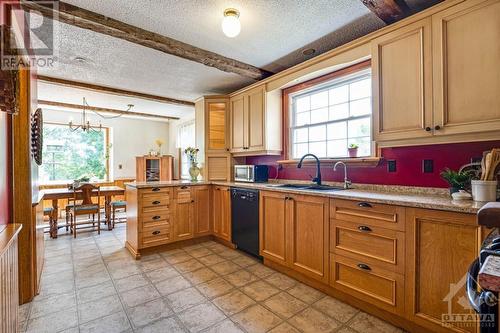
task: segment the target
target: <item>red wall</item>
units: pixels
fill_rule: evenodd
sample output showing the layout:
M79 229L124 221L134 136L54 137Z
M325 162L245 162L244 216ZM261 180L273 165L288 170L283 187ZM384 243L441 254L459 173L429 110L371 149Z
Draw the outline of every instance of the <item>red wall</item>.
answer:
M348 166L348 176L355 183L419 186L424 187L449 187L439 176L440 171L447 167L457 170L461 166L470 162L472 158L481 158L483 151L496 147L500 147L500 141L448 144L393 148L386 148L382 150L383 162L378 167L358 167ZM311 165L300 169L290 165L279 170L278 179L286 179L309 180L309 175L315 175L315 166ZM270 172L270 178L276 178L277 161L284 158L281 156L256 156L247 158L247 164L265 164L274 166ZM322 179L328 181L343 181L343 170L334 172L332 167L322 167ZM434 173L422 173L422 159L432 159L434 163ZM396 160L396 172L387 172L387 160Z
M9 168L9 136L10 136L7 119L8 115L4 112L0 112L0 225L7 224L10 218L9 214L10 208L9 198L10 194L9 173L10 173Z

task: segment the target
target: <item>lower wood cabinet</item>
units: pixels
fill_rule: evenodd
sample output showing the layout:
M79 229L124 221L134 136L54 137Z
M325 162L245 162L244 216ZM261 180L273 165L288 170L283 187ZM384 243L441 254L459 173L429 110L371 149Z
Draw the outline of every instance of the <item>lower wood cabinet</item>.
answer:
M327 282L328 278L328 223L329 203L328 199L316 196L300 195L291 195L275 192L261 191L260 204L260 252L263 257L293 269L311 278Z
M231 243L231 203L230 188L225 186L213 186L213 200L212 204L213 224L213 234L217 237L227 241Z
M173 236L174 240L181 240L193 238L194 234L194 200L192 196L192 191L191 187L187 186L182 186L174 189L174 201L175 213L173 229L175 234Z
M482 234L481 228L477 224L475 215L430 210L407 208L407 224L406 283L407 317L412 321L435 332L478 332L478 327L472 322L450 322L450 328L444 328L442 320L447 314L473 314L474 312L468 305L465 290L465 279L469 266L478 255Z
M210 202L211 196L211 190L210 186L193 186L194 208L194 231L195 235L199 236L201 235L210 234L211 230Z

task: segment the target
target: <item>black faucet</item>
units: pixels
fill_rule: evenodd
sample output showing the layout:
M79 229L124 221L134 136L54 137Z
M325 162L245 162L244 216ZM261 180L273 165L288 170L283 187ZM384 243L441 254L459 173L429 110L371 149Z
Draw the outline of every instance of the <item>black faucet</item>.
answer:
M321 180L320 161L318 157L316 155L312 154L308 153L310 154L305 154L300 160L297 166L297 168L301 168L304 159L309 156L314 158L316 159L317 169L316 177L312 178L312 181L316 183L317 185L321 185Z

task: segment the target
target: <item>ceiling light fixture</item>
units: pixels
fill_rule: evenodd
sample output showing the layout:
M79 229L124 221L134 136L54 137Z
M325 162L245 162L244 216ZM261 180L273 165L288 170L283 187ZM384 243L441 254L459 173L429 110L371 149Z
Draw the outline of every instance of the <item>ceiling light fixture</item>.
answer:
M241 29L241 25L239 19L239 15L240 15L239 11L233 8L229 8L224 10L224 17L222 21L222 29L224 33L226 36L231 38L235 37L240 33Z
M302 52L302 53L304 56L308 56L312 55L316 53L316 50L313 48L307 48L309 49L304 49Z

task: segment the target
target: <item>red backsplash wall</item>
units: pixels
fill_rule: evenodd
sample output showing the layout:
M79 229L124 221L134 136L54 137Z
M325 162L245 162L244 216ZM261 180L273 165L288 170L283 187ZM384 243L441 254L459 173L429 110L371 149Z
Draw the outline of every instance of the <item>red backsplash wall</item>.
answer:
M0 225L7 224L10 218L9 213L10 208L9 199L9 172L9 158L8 160L9 152L9 135L7 119L8 115L4 112L0 112Z
M402 185L426 187L437 187L446 188L448 184L439 177L440 171L447 167L457 169L470 162L471 158L482 157L482 152L500 146L500 141L490 141L486 142L480 142L403 147L382 149L382 155L384 159L378 167L358 167L348 166L348 176L355 183L394 185ZM311 165L300 169L290 165L280 170L278 174L278 179L286 179L309 180L309 175L315 175L315 166ZM276 178L277 161L284 158L281 156L255 156L247 158L247 164L266 164L272 166L270 172L270 178ZM332 166L322 167L322 178L326 181L343 181L343 168L334 173ZM424 159L432 159L434 164L434 173L423 173L422 164ZM387 172L387 160L396 160L396 172Z

